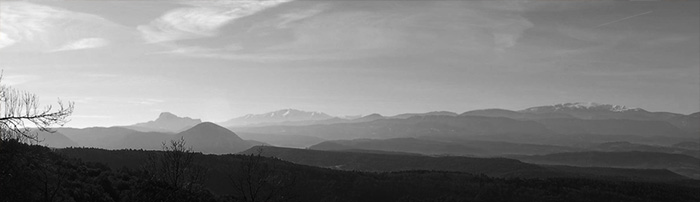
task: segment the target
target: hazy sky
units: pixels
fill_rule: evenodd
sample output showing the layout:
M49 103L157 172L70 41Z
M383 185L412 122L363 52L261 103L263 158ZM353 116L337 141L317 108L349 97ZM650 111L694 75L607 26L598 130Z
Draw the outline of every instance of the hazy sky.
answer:
M518 0L496 1L349 1L303 1L281 0L257 1L40 1L22 2L1 0L0 5L0 68L4 70L3 84L38 94L44 104L51 104L58 98L76 102L76 110L69 125L75 127L125 125L154 119L163 111L217 122L250 113L261 113L286 108L325 112L332 115L385 114L446 110L459 112L483 108L523 109L527 107L569 102L595 102L639 107L652 111L669 111L687 114L700 111L700 4L696 1L534 1Z

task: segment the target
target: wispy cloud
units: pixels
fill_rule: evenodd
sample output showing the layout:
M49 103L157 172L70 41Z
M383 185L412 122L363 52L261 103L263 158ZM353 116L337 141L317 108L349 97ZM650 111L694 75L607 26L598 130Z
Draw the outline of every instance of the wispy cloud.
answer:
M283 14L279 16L279 22L276 27L280 29L284 28L288 28L288 25L292 23L296 22L309 18L318 14L322 12L324 8L322 7L324 6L319 6L319 7L312 9L295 11Z
M165 100L157 99L153 99L149 98L147 99L134 99L126 101L126 102L131 104L146 105L153 105L165 102Z
M41 79L41 76L35 75L7 75L2 77L2 85L14 86L19 85L33 81Z
M528 19L520 15L521 11L509 9L501 10L483 6L476 2L448 1L436 2L413 2L409 5L395 4L388 2L377 3L372 9L357 7L344 7L346 2L338 2L318 4L304 4L307 8L297 6L293 9L277 11L279 14L262 17L260 22L251 25L243 24L236 28L247 31L230 34L226 39L216 39L223 43L236 44L235 48L222 47L218 44L214 46L208 46L204 44L178 44L170 43L171 50L159 53L196 57L238 60L272 61L279 60L330 60L417 54L430 53L448 50L455 51L469 51L483 54L484 50L502 51L516 46L524 31L534 26ZM169 36L180 36L191 37L214 36L213 32L204 32L197 28L198 32L162 32L158 39L167 40ZM420 6L426 12L416 12L415 6ZM197 35L192 33L205 33Z
M219 28L235 19L251 15L268 8L276 6L283 3L289 2L292 0L268 0L264 1L252 0L239 0L235 1L195 1L182 3L190 7L173 9L169 11L149 24L138 26L138 30L142 33L142 37L148 42L153 43L178 40L216 36Z
M529 21L521 17L522 18L516 18L510 19L509 24L500 24L495 27L493 33L493 38L496 50L502 51L508 48L514 47L524 31L530 28L534 25Z
M85 49L96 48L105 46L109 44L109 41L105 39L101 38L84 38L86 39L81 39L76 41L70 42L50 52L63 51L78 50Z
M630 19L636 17L648 14L653 13L653 11L648 11L646 12L637 14L626 17L619 19L604 23L600 24L594 27L600 27L608 25L622 21Z
M96 15L71 11L64 9L27 2L18 2L3 2L0 6L0 48L5 49L12 47L17 50L44 51L72 50L99 47L107 44L104 35L115 34L117 29L122 29L123 27Z

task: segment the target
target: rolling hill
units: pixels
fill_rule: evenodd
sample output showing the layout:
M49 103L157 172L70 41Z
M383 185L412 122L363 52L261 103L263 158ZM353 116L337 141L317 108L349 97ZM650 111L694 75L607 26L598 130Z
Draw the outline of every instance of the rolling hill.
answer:
M551 166L545 167L521 162L516 160L504 158L481 158L446 156L435 157L396 153L373 153L369 151L354 151L350 150L340 151L326 151L272 147L254 147L241 153L247 155L254 154L277 158L299 164L343 170L382 172L416 170L429 170L463 172L474 174L483 174L496 177L544 178L570 177L600 179L609 179L613 178L620 179L650 180L654 181L658 180L665 181L681 180L685 178L675 173L660 169L652 170L605 168L582 169L578 167Z
M631 152L575 152L528 156L518 156L512 157L525 162L538 164L559 165L564 165L586 167L599 167L622 168L651 169L667 169L685 176L697 179L700 178L700 159L685 155L679 154L672 154L653 152L643 152L633 151Z
M193 148L193 150L205 153L220 154L236 153L250 148L252 144L242 139L232 131L210 122L205 122L179 133L174 136L175 139L184 138L187 144Z
M485 109L481 110L476 110L465 112L458 116L472 116L495 117L501 117L514 119L535 120L539 119L560 118L575 118L572 116L567 114L561 113L527 113L521 112L502 109Z
M120 127L111 127L107 128L103 127L94 127L90 128L79 129L73 128L61 128L55 129L59 132L65 135L69 138L74 141L79 145L83 147L92 147L112 149L119 149L121 145L121 141L128 135L134 133L140 133L137 131Z
M620 152L635 151L650 152L654 152L674 154L682 154L695 157L696 158L700 158L700 149L695 148L697 149L678 147L674 147L655 145L650 145L633 143L623 141L619 142L609 142L600 144L590 148L591 150L598 151Z
M414 138L395 138L393 139L364 139L328 141L309 147L309 149L330 151L357 150L370 150L395 152L416 153L430 155L449 155L472 156L483 156L488 154L481 149L473 148L453 143L432 141L428 140L422 140Z
M544 119L540 120L536 120L548 128L560 134L583 134L606 135L628 135L643 136L647 137L652 136L666 136L687 137L691 137L693 134L683 131L669 123L664 121L644 120L629 120L619 119L597 120L569 119Z
M325 151L302 149L298 149L275 147L254 147L239 154L256 154L261 151L260 155L273 157L299 164L306 165L343 170L371 171L380 172L411 170L433 170L465 172L475 174L486 174L490 176L499 176L503 177L508 176L530 175L529 172L546 172L546 170L538 166L523 163L515 160L500 158L479 158L457 157L439 157L408 155L402 155L384 154L360 152L334 151Z
M42 145L49 147L56 148L77 147L80 145L78 144L63 134L59 132L53 132L53 133L41 131L35 131L37 135L38 140L40 141L39 144Z
M454 201L468 201L476 199L480 201L631 201L642 198L646 201L696 201L700 196L696 191L699 184L695 181L679 180L678 175L662 170L600 169L540 166L528 164L506 159L485 159L494 163L489 165L521 165L526 171L530 168L541 169L551 177L535 177L502 178L458 172L436 171L422 171L418 170L374 173L322 168L291 163L275 158L263 158L259 160L262 166L275 168L273 172L275 179L296 179L292 191L299 201L366 201L370 202L403 201L407 198L422 201L439 201L448 198ZM76 158L84 162L104 163L113 170L126 171L139 168L155 151L124 150L110 150L82 148L55 150L61 157ZM209 155L195 154L195 160L208 171L204 187L219 196L235 193L228 181L231 170L249 162L251 155ZM358 156L359 163L387 159L392 162L391 155L378 155L381 157L370 157L369 161L364 160L363 156ZM319 160L335 160L331 158L322 157L334 153L346 154L340 152L306 151L320 153ZM654 176L666 176L658 180L639 179L634 176L647 176L654 172ZM486 165L474 164L455 164L457 168L478 168ZM101 174L90 167L87 172L76 172L79 176ZM105 179L128 179L124 173ZM513 168L500 167L491 173L499 174L499 170L508 170ZM383 164L392 170L398 165ZM113 187L106 183L102 183L101 187ZM621 178L616 177L621 171L625 177ZM470 158L456 162L470 162ZM290 153L287 149L277 153ZM123 183L112 182L115 187ZM133 182L141 182L141 180L129 180ZM297 154L298 149L290 152ZM87 165L102 165L93 163ZM550 175L554 173L561 175Z
M558 146L534 144L526 144L505 142L493 141L487 141L451 138L441 138L421 137L419 138L370 139L342 140L327 141L313 146L308 149L335 151L350 150L354 149L413 153L417 153L427 155L445 155L468 156L481 156L488 157L510 155L521 155L544 154L578 151L583 151L584 149L578 148Z
M305 148L322 142L326 140L316 137L300 135L287 135L267 134L241 132L235 134L246 140L251 140L263 142L267 143L274 146L290 147L297 148Z

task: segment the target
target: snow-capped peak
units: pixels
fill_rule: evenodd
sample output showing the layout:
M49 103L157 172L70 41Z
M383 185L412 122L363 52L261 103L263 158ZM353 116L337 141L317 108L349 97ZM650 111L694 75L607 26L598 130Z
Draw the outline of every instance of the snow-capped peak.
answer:
M590 102L577 102L575 103L568 103L555 105L553 106L557 109L566 109L564 108L573 109L606 109L610 111L614 111L618 112L625 111L629 110L629 108L625 106L619 105L599 104L600 103Z
M294 109L288 108L261 114L250 114L240 117L232 119L226 122L222 123L222 125L227 126L237 126L254 124L265 123L293 122L296 121L313 121L329 119L333 117L321 112L315 112L305 111Z
M522 111L530 112L551 111L556 112L556 111L579 110L585 110L604 111L616 112L639 111L643 110L639 108L631 108L621 105L601 104L593 102L576 102L574 103L566 103L547 106L529 108Z

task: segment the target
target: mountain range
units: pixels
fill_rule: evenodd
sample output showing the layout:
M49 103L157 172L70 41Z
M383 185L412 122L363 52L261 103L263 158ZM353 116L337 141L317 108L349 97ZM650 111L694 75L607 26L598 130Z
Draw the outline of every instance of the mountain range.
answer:
M502 109L487 109L470 111L459 114L447 111L437 111L422 113L406 113L393 116L383 116L377 113L355 118L347 118L333 117L324 113L287 109L261 114L250 114L218 124L230 128L239 128L273 126L298 126L321 125L344 123L353 123L370 122L383 119L407 119L412 117L429 116L448 116L452 117L459 116L500 117L521 120L539 120L562 119L589 120L580 122L583 124L596 124L595 120L604 120L608 122L619 122L613 124L623 125L628 122L618 120L651 121L659 121L655 123L646 122L650 124L663 125L659 122L666 122L683 131L691 133L700 133L700 112L688 115L666 112L652 112L639 108L632 108L620 105L577 102L533 107L517 111ZM660 126L669 130L667 126Z
M220 123L220 125L227 127L243 126L260 124L264 125L271 124L277 124L295 122L309 122L325 120L333 118L333 117L324 113L318 112L310 112L293 109L285 109L261 114L250 114L243 116L231 119L227 121Z
M642 144L657 144L669 146L681 142L695 142L700 131L700 112L688 115L664 112L650 112L643 109L622 106L590 103L567 103L548 106L533 107L518 111L499 109L474 110L459 114L443 111L401 114L394 116L383 116L379 114L372 114L352 119L333 117L324 113L287 109L256 115L252 114L230 120L220 125L237 125L227 129L244 135L250 144L268 144L301 148L312 146L327 140L414 138L426 140L438 140L443 142L460 141L504 142L524 145L544 145L570 148L585 148L606 142L623 141ZM202 120L179 116L164 111L155 120L128 126L104 128L100 127L80 129L70 128L59 128L58 132L65 135L69 141L53 140L53 137L44 139L46 144L60 147L71 146L95 147L113 149L125 148L146 149L159 149L162 142L183 136L179 134L197 125L202 124ZM485 155L512 154L504 151L476 151L465 155ZM207 138L221 138L231 136L223 133L221 129L211 129L222 135ZM534 151L518 150L524 154L541 154ZM241 142L235 138L223 142ZM213 128L215 124L205 124Z
M498 117L504 117L516 119L541 120L542 119L569 119L592 120L624 120L647 121L656 121L667 122L684 131L694 133L700 133L700 112L687 115L668 112L652 112L639 108L630 108L625 106L617 105L590 103L579 103L568 103L545 106L533 107L518 111L499 109L476 110L463 113L462 115Z

